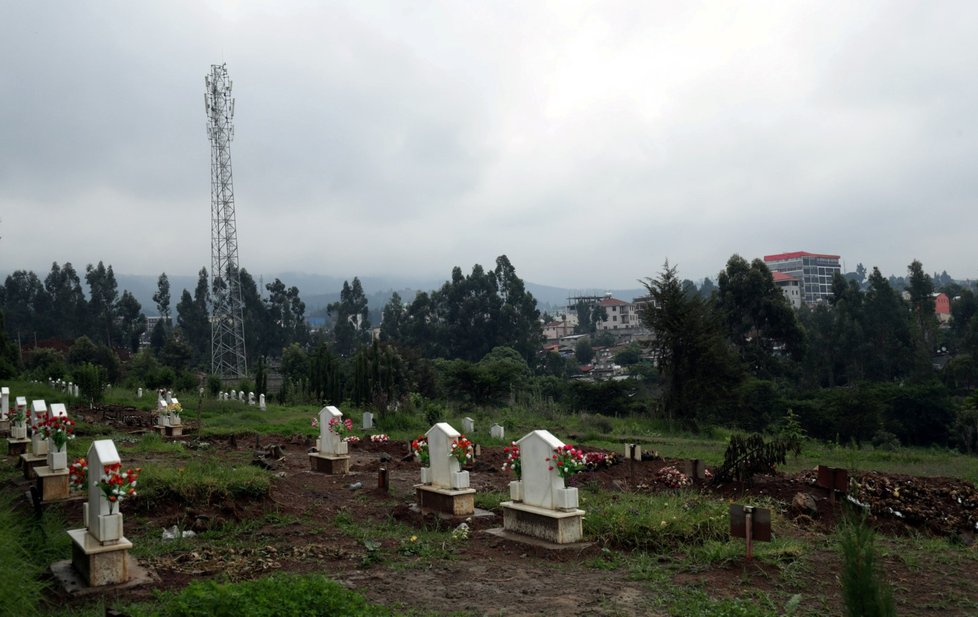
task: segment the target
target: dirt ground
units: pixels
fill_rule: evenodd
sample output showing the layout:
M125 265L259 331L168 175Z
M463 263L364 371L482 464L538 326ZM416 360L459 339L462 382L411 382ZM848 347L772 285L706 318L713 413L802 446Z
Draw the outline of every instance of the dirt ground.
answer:
M556 551L516 543L483 532L502 525L501 515L472 519L473 532L468 542L452 543L453 559L433 558L406 552L403 539L382 538L373 549L333 523L339 515L367 528L396 520L419 529L446 526L433 516L424 517L410 509L419 465L408 459L406 442L379 444L363 442L351 447L351 474L342 477L311 472L306 437L262 437L258 446L284 445L284 459L276 463L270 496L263 500L211 504L199 510L175 503L149 510L135 501L125 507L127 536L138 544L141 538L158 537L162 529L175 525L201 530L227 523L257 522L247 532L249 541L230 540L225 547L185 540L180 548L140 562L156 570L162 584L125 592L125 599L150 599L153 589L179 589L195 578L223 575L235 579L258 577L274 571L321 572L363 593L369 600L409 610L494 615L666 615L662 590L651 580L633 580L627 567L594 567L609 555L600 545ZM671 556L662 556L664 578L674 584L699 586L715 597L740 596L748 588L760 589L780 599L802 592L804 614L840 615L837 550L828 538L842 510L830 501L827 492L814 486L814 471L790 476L760 477L751 488L698 482L694 488L731 500L742 500L745 495L765 496L784 506L775 535L800 539L814 546L796 567L742 561L691 569L666 568ZM887 534L936 533L973 542L978 500L974 485L956 480L892 477L874 474L860 480L875 487L863 493L863 498L902 514L877 517L875 523ZM975 615L978 611L959 611L955 606L978 606L978 573L975 560L938 563L940 572L892 554L882 558L904 615ZM655 475L661 468L679 461L652 460L620 463L574 476L573 483L623 491L669 491ZM479 491L507 491L510 475L501 471L503 450L486 448L471 468L471 486ZM248 464L256 448L255 438L212 441L210 453L231 464ZM788 505L799 491L814 496L819 515L794 517ZM380 467L388 469L389 491L377 490ZM65 508L71 524L80 522L80 507ZM378 550L398 558L371 563L371 555ZM926 512L909 501L910 494L929 501ZM936 511L945 523L934 524Z

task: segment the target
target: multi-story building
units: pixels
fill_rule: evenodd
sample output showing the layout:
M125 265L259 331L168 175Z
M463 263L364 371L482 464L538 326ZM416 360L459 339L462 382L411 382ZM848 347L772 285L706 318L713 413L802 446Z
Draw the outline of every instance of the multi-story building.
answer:
M800 280L796 277L782 272L774 271L772 274L774 282L781 290L793 308L799 309L802 303L801 294L801 287Z
M820 254L799 251L765 256L764 260L768 268L773 272L779 272L787 274L798 279L800 286L801 301L806 304L812 305L829 300L832 293L832 281L835 274L841 273L840 256L836 255Z

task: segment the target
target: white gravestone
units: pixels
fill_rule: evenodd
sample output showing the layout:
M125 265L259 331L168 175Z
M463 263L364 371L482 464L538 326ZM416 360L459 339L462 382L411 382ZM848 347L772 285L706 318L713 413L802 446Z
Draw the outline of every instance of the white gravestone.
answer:
M122 463L113 440L96 440L91 445L88 452L89 471L88 476L88 501L86 505L85 522L88 532L99 542L104 545L117 542L123 537L122 519L118 502L114 504L110 503L99 485L105 466Z
M259 397L259 408L261 411L265 411L267 409L265 397L265 394L260 394Z
M140 399L141 399L143 394L143 390L141 387L137 389L137 398Z
M67 444L60 450L56 450L52 440L48 437L47 442L47 464L52 470L59 471L67 468ZM55 403L50 406L49 417L61 417L67 419L68 416L65 405L60 403Z
M79 387L76 383L73 386L73 396L77 398L78 396L79 398Z
M8 387L4 386L5 387L0 388L0 419L7 419L8 414L10 407L9 408L10 400L10 393Z
M29 419L32 430L32 452L35 457L43 456L47 454L47 442L43 437L40 431L33 428L46 420L48 413L46 404L44 400L32 400Z
M181 416L174 412L170 412L168 408L168 413L169 421L171 426L181 426L182 423ZM180 405L179 401L176 397L172 397L171 401L171 405L177 406Z
M516 442L520 449L521 471L521 496L524 504L547 509L576 509L578 504L577 488L565 488L564 481L551 459L557 448L565 445L547 430L535 430Z
M157 404L157 411L159 418L160 426L166 427L170 426L170 416L167 407L168 406L166 400L160 399Z
M469 417L465 417L462 421L462 427L464 433L469 435L474 434L474 420Z
M370 412L364 412L362 419L362 428L365 430L369 430L373 428L373 414Z
M450 454L452 442L460 436L459 432L447 423L442 422L435 425L426 433L430 458L430 478L432 487L456 490L469 488L469 475L467 471L461 471L459 461Z
M319 420L320 436L317 442L317 448L320 454L330 456L344 456L348 454L348 444L338 435L331 430L329 424L331 420L335 419L339 422L343 421L343 413L334 406L325 406L319 413L318 422Z
M492 438L501 440L504 439L504 429L501 425L497 424L493 424L490 428L490 434Z
M254 392L249 392L248 395L248 403L250 406L254 406L256 402Z

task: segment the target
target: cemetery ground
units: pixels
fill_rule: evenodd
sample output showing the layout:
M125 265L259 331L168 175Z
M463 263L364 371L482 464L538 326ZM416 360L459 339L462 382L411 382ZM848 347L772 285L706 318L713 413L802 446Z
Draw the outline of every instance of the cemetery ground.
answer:
M182 396L187 439L166 440L146 427L154 400L111 395L104 411L71 405L69 415L79 421L79 438L69 445L72 458L83 454L93 438L113 438L125 465L142 467L140 495L122 505L133 556L159 576L158 583L77 598L61 592L47 573L50 564L70 555L67 530L81 526L81 501L46 506L37 515L25 495L26 483L8 456L0 466L3 483L0 522L0 614L102 616L108 607L129 615L207 615L234 614L288 614L288 604L311 594L324 614L495 615L640 615L709 616L842 615L838 534L843 509L813 484L816 464L847 468L866 487L862 497L874 506L878 554L902 615L978 615L978 545L974 541L978 507L978 460L944 450L833 447L810 442L775 475L758 477L752 487L697 482L685 489L670 488L658 471L683 459L702 459L711 469L722 461L726 434L687 435L670 432L650 421L586 415L562 416L511 409L447 413L442 419L460 429L462 415L473 416L481 455L469 468L478 508L498 513L512 476L502 470L504 446L535 428L546 428L566 442L621 456L624 443L639 443L657 459L604 465L572 477L580 491L587 547L553 550L509 541L483 532L501 525L501 517L471 519L469 533L411 509L420 465L407 456L407 443L431 425L423 413L375 418L376 429L356 434L388 433L389 443L361 442L351 447L351 473L343 476L311 472L307 451L314 443L313 406L270 407L266 413L238 402L198 401ZM744 560L744 541L729 538L728 505L733 501L772 509L774 541L754 544L754 560ZM800 514L789 505L799 491L814 496L817 511ZM45 385L13 384L30 397L60 400ZM489 439L488 426L495 421L506 427L506 441ZM177 535L193 530L194 537L163 540L163 533L176 526ZM380 467L388 469L388 491L377 490ZM359 428L360 412L341 407ZM258 612L271 605L282 612Z

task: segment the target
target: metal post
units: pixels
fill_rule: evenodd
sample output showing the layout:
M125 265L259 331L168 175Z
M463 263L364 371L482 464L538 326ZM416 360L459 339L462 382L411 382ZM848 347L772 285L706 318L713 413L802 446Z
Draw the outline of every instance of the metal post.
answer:
M388 471L386 467L380 467L378 473L378 489L387 492L388 490Z
M753 507L749 506L744 506L745 518L746 548L746 557L747 561L751 561L752 557L752 545Z

